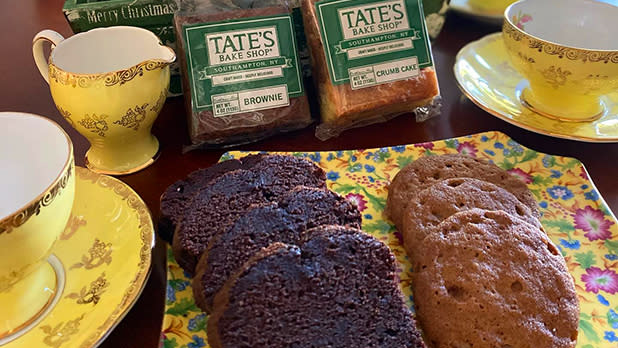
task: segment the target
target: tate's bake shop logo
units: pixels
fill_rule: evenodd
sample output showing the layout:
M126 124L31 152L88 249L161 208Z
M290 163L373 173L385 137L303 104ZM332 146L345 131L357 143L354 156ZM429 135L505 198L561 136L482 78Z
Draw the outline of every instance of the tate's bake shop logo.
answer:
M279 43L277 37L276 27L272 27L243 30L206 35L206 42L210 64L213 65L248 61L258 59L280 57Z
M360 6L342 8L337 11L343 39L334 46L336 54L346 53L348 59L356 59L414 48L413 41L421 39L420 32L411 27L408 18L406 5L404 0L372 3Z
M212 117L220 117L249 112L284 107L290 105L290 99L304 95L302 84L291 15L286 12L257 18L251 17L227 20L219 22L192 24L182 28L187 47L188 68L190 78L194 110L205 110L212 111Z
M418 76L421 69L432 65L424 24L421 3L417 0L393 0L387 1L365 0L324 0L316 3L316 9L319 15L320 32L332 84L349 83L352 89L359 89L400 80L404 80Z
M344 39L348 39L368 36L383 33L388 33L406 29L410 29L409 23L407 18L405 4L403 0L392 1L342 9L338 11L343 32Z

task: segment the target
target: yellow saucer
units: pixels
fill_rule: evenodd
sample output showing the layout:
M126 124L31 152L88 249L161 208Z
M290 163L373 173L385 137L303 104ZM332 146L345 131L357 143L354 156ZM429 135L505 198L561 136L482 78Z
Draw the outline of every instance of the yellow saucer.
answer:
M43 319L18 338L1 347L7 347L93 347L99 345L130 309L139 296L149 275L151 263L151 250L154 245L154 231L150 211L138 195L128 186L117 179L96 173L84 168L76 167L75 200L69 223L56 244L53 252L64 268L65 280L64 289L58 302Z
M504 10L500 11L482 11L473 7L469 4L468 0L451 0L448 8L464 16L478 21L484 23L494 25L502 25L504 18Z
M618 93L613 93L603 98L606 110L600 118L591 122L563 122L545 117L535 113L520 103L519 93L527 86L527 82L517 70L511 65L501 33L495 33L469 44L460 50L456 58L454 73L459 87L465 95L480 107L489 113L505 121L522 128L538 133L555 137L588 142L603 143L618 142Z

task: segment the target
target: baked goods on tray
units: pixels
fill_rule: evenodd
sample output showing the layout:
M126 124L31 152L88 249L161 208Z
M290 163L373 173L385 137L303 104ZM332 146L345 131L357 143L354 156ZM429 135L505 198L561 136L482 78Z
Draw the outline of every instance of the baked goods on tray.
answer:
M390 185L389 196L406 187L412 192L399 192L399 198L409 197L399 226L413 267L412 284L419 328L404 302L395 271L394 257L387 246L359 230L360 214L355 206L340 196L326 189L324 172L314 164L291 156L263 155L249 168L232 170L206 183L189 202L174 238L179 238L187 216L192 215L196 225L211 226L210 232L199 229L198 239L190 236L198 272L192 283L196 304L210 314L207 327L209 344L213 347L320 347L324 346L343 347L574 347L577 337L579 306L572 278L561 255L543 231L533 199L525 184L493 164L461 155L433 156L429 159L419 158L401 171L398 186Z
M190 274L194 274L197 261L212 239L218 234L232 226L236 219L252 205L272 202L277 200L293 188L301 185L312 187L325 188L325 172L310 161L290 156L272 155L263 158L249 170L237 170L229 172L213 180L198 192L187 206L174 235L173 244L174 256L181 267Z
M239 217L231 228L219 234L202 255L198 263L196 273L192 283L196 305L206 312L211 312L213 299L215 295L225 283L227 279L257 252L275 242L280 242L294 245L299 242L304 231L311 228L323 225L344 225L361 228L361 215L354 204L337 194L328 190L299 186L286 194L277 202L263 205L255 206Z
M307 240L295 245L276 243L261 251L227 282L225 287L215 298L213 315L209 317L208 328L209 342L213 348L228 347L425 347L409 310L403 301L396 275L396 261L386 245L361 231L351 228L326 226L307 231Z
M211 181L228 172L239 169L249 169L263 157L263 155L251 155L243 158L242 161L234 159L220 162L210 167L201 169L191 173L187 178L179 180L168 187L161 197L160 202L160 216L158 224L158 231L160 236L168 242L172 243L173 234L180 219L184 214L186 207L190 202L196 193Z
M542 227L539 221L532 213L529 208L518 200L514 195L498 186L488 182L472 178L452 178L440 181L419 192L407 205L403 215L401 230L408 255L413 258L414 251L431 230L441 222L457 212L477 208L488 210L501 210L519 218L537 227Z
M574 347L577 339L579 316L579 305L574 283L563 258L554 244L549 240L537 218L536 204L525 184L493 164L459 154L422 157L403 168L395 177L388 192L388 208L391 216L402 233L405 248L412 263L412 287L417 318L427 344L432 347Z
M471 177L489 182L501 187L510 192L524 204L529 207L534 216L538 217L539 215L536 201L524 183L504 170L493 164L471 157L459 154L449 154L445 155L421 157L402 169L394 178L390 186L385 213L398 227L402 226L403 213L408 203L422 190L441 180L460 177Z
M573 280L559 251L540 229L504 212L496 211L471 210L457 213L444 221L417 247L422 251L414 265L413 288L417 317L427 342L433 347L574 347L577 338L579 318L579 306Z
M192 177L176 184L167 191L176 192L175 187L191 188L182 192L196 192L192 199L179 194L174 202L179 210L185 208L174 236L173 251L177 262L189 273L197 267L197 274L192 281L195 300L199 307L212 313L208 320L209 344L213 347L288 347L296 345L318 347L425 347L412 315L403 298L396 275L395 259L387 245L360 231L361 216L356 204L325 188L325 173L313 163L291 156L265 155L241 158L229 167L239 167L251 162L250 166L229 171L204 183L207 171L196 172ZM190 185L202 185L199 189Z

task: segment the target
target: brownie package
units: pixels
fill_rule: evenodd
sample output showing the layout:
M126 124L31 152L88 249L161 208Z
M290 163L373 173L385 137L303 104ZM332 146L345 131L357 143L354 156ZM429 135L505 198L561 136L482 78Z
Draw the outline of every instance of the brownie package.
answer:
M184 6L173 16L179 49L189 132L192 145L189 149L201 147L218 147L236 145L256 141L278 133L304 128L312 122L308 101L303 83L302 71L297 49L294 20L287 2L270 0L246 0L234 2L213 0L200 2L198 7Z

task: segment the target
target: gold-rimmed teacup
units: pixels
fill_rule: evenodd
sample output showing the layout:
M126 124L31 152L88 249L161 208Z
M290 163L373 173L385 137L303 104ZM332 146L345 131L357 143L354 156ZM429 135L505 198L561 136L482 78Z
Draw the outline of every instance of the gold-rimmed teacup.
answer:
M13 112L0 112L0 162L2 166L0 185L0 286L0 345L14 339L24 332L54 306L64 285L62 264L52 255L52 248L65 227L72 209L75 191L75 173L72 141L60 126L48 119L37 115Z
M86 155L86 164L89 169L104 174L121 175L136 172L152 164L158 155L159 142L151 133L152 126L165 102L170 79L169 65L175 61L175 54L170 48L161 44L159 38L150 31L138 27L117 26L94 29L66 39L53 30L44 30L38 33L33 40L33 55L41 74L49 84L52 97L61 115L92 144ZM48 41L53 45L48 62L44 55L42 45Z
M503 28L503 38L513 66L527 79L528 85L522 84L522 90L517 92L523 105L537 113L551 118L569 122L583 122L592 121L603 116L607 111L601 97L618 89L618 43L612 34L618 30L618 7L597 1L585 0L521 0L508 7L505 12L506 19Z

